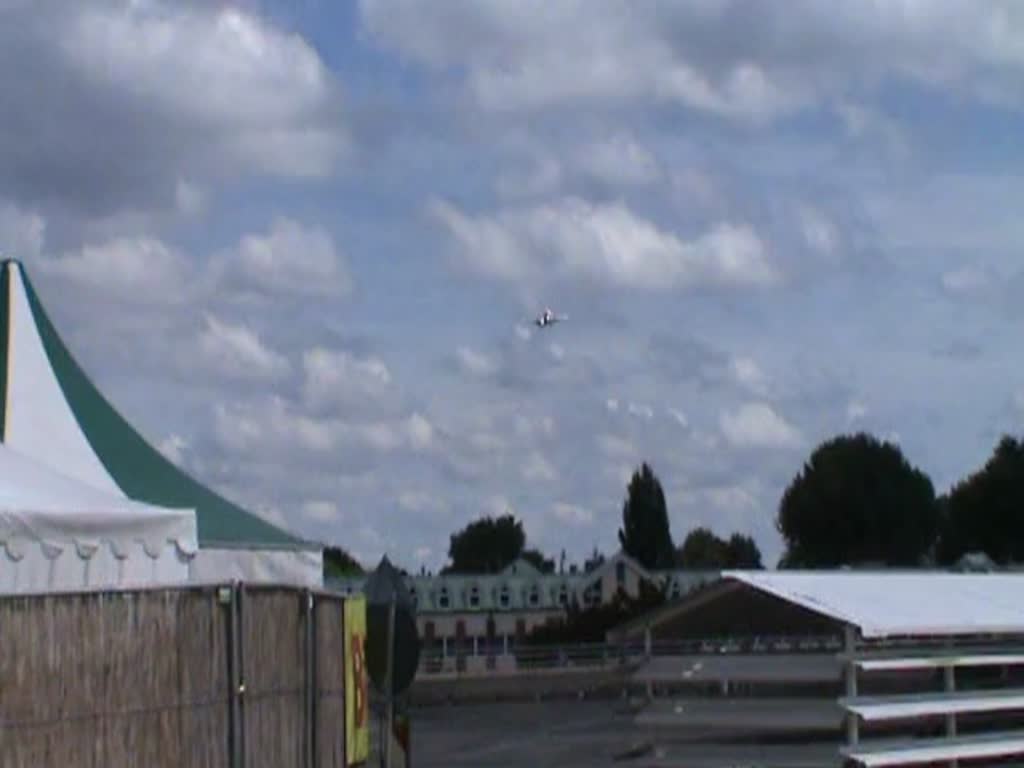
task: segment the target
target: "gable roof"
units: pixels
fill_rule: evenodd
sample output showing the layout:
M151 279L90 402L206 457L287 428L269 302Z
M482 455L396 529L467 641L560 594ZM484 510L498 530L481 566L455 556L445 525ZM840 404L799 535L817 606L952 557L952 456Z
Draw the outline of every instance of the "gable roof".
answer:
M320 549L317 545L296 536L233 503L180 469L144 439L99 391L68 350L46 312L22 264L10 258L0 263L0 439L18 451L97 489L157 506L196 509L199 547L282 549Z
M930 571L902 572L884 571L868 572L846 571L724 571L723 578L737 581L857 628L864 638L903 636L938 636L980 634L1024 634L1024 606L1020 598L1024 588L1024 573L957 573Z

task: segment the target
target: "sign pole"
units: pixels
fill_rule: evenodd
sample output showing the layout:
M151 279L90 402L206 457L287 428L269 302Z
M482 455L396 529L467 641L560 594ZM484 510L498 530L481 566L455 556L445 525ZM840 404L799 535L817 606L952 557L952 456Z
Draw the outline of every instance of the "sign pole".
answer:
M394 700L393 681L394 652L395 644L394 638L395 628L396 602L393 595L389 605L388 622L388 644L386 657L385 696L385 750L384 755L386 768L391 768L393 729Z

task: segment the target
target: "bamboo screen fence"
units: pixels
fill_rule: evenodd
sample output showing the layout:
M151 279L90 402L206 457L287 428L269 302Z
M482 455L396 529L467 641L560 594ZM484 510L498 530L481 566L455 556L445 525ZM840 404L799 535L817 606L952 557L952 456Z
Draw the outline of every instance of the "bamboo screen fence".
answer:
M345 768L344 721L343 597L299 588L249 585L210 586L0 597L0 765L7 768L142 766L161 768Z

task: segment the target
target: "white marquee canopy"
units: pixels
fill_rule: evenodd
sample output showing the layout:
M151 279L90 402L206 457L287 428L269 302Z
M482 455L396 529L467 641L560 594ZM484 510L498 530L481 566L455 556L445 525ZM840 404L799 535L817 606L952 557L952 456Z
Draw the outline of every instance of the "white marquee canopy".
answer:
M198 548L196 519L193 510L171 509L139 503L98 489L67 476L0 444L0 593L21 593L178 583L189 581L189 564Z

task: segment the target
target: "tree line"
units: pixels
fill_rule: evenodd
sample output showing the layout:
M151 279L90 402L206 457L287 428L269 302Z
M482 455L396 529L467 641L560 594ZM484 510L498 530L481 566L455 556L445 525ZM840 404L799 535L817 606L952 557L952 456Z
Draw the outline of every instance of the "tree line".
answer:
M908 460L899 446L864 432L834 436L818 445L782 493L773 521L785 544L778 568L828 568L864 565L899 567L950 566L969 553L983 554L998 566L1024 561L1024 441L1004 434L984 465L938 496L928 475ZM752 537L739 531L722 538L706 527L693 528L678 545L673 539L662 483L646 461L631 475L622 504L618 541L624 551L650 570L674 569L763 568L761 552ZM508 514L482 517L450 535L446 573L496 573L521 556L534 564L541 572L592 570L604 560L597 550L580 566L567 564L564 549L557 561L528 545L521 521ZM363 567L337 546L325 551L325 575L360 573Z

